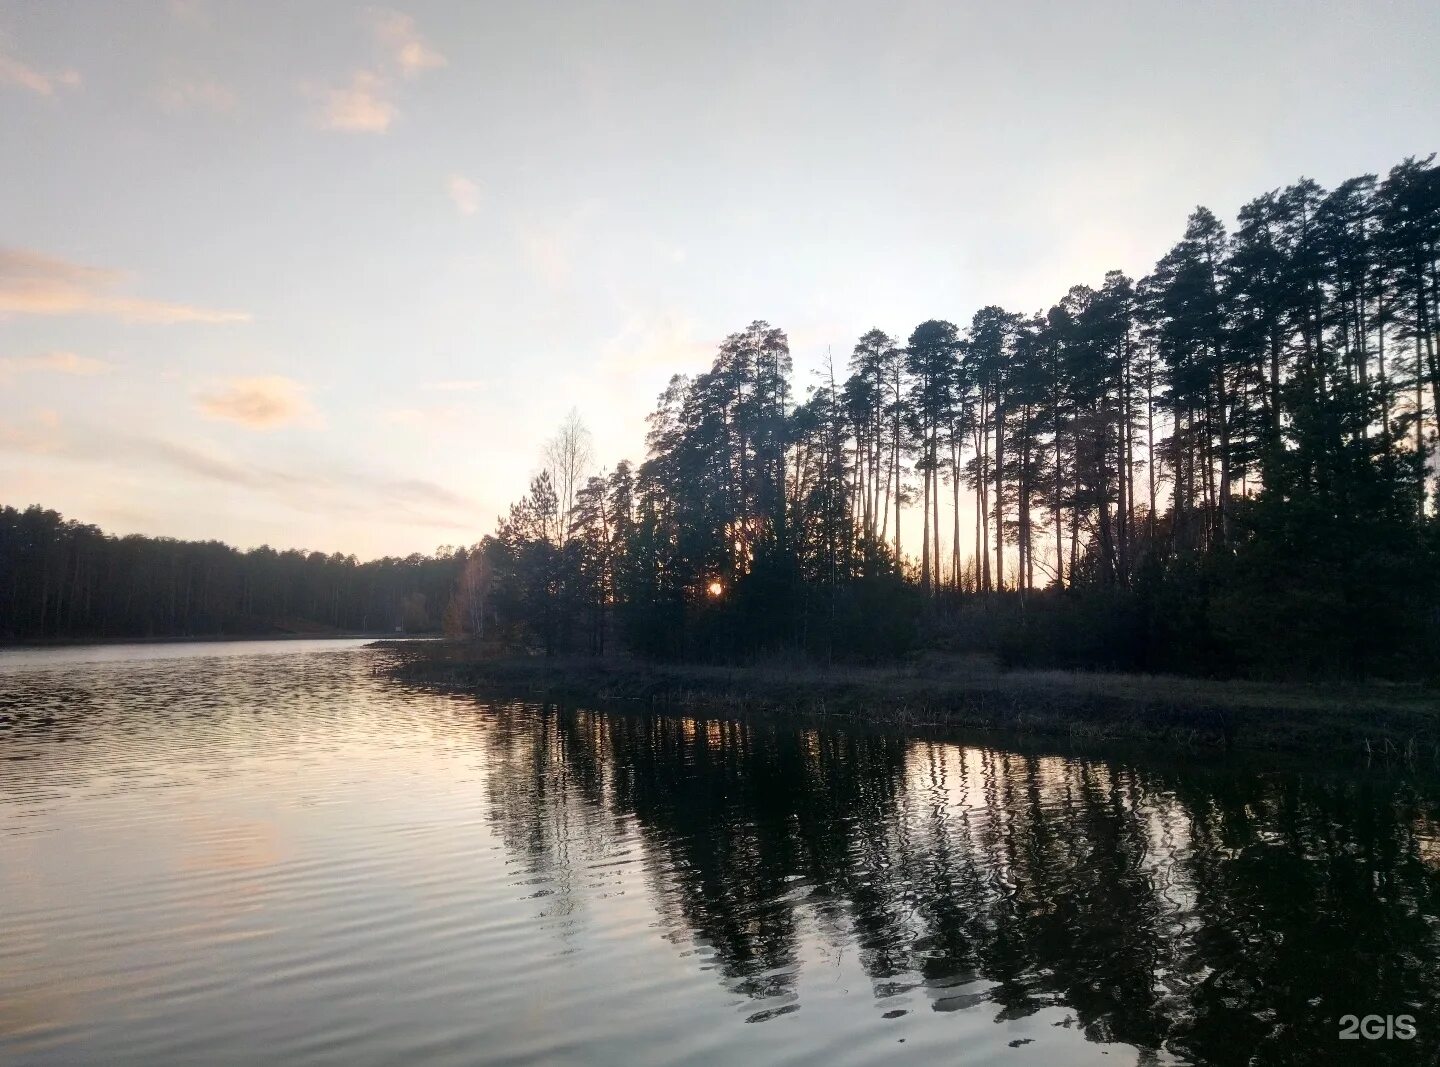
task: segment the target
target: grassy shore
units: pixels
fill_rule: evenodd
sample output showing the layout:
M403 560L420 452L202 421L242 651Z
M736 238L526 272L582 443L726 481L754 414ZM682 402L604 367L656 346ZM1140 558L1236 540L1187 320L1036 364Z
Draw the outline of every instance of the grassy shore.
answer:
M982 659L926 656L896 666L827 668L809 664L776 663L742 667L659 664L624 658L553 658L498 655L463 642L383 643L398 653L393 673L402 680L502 697L650 706L692 712L777 714L845 718L916 727L954 727L1082 741L1138 741L1193 748L1341 753L1427 765L1440 765L1440 693L1412 686L1310 686L1077 672L1000 671Z

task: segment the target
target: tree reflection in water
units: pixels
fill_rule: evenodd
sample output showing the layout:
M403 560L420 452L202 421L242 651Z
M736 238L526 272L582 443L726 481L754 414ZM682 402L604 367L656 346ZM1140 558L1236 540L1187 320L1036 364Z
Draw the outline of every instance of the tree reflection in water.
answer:
M700 948L730 992L755 1001L757 1019L794 1009L802 968L823 966L825 953L856 952L878 1002L919 991L936 1012L989 1004L1002 1020L1060 1005L1091 1040L1121 1042L1205 1062L1299 1062L1336 1054L1337 1021L1342 1014L1414 1014L1421 1037L1440 1032L1440 865L1437 790L1429 783L1371 774L1279 773L1015 752L863 731L516 705L491 708L480 718L491 816L530 880L547 884L556 895L545 913L563 930L580 880L596 878L607 857L638 841L657 907L674 940ZM1393 1042L1352 1051L1408 1063L1422 1049Z

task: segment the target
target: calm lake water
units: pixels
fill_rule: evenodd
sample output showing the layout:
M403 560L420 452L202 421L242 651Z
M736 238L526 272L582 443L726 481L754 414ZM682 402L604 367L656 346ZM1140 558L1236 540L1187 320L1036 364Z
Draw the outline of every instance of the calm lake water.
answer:
M389 654L351 642L235 643L0 651L0 1061L28 1064L923 1063L1032 1064L1430 1062L1440 1036L1440 789L1402 774L1302 771L1015 751L878 732L503 704L417 691L374 674ZM1337 1040L1345 1014L1414 1015L1416 1039Z

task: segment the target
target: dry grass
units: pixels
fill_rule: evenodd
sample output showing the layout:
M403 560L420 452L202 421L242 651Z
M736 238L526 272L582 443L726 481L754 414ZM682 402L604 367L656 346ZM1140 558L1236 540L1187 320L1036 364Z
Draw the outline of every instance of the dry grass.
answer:
M985 658L929 655L903 664L880 667L828 667L804 661L777 660L744 667L658 664L624 658L557 658L507 656L466 643L434 643L400 649L395 674L408 681L500 693L601 703L616 702L755 713L833 716L918 726L954 726L1095 740L1145 740L1186 746L1388 753L1426 762L1440 762L1440 695L1431 690L1398 686L1312 686L1062 671L1001 671Z

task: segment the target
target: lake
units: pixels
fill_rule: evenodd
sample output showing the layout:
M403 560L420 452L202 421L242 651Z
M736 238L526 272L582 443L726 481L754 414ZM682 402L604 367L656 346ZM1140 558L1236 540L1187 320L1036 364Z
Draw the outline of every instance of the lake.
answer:
M1026 1065L1206 1063L1429 1062L1440 1035L1440 787L1400 771L1026 749L875 730L500 703L412 689L376 673L393 653L348 640L106 646L0 651L0 1062L25 1064L942 1063ZM1387 1035L1342 1022L1345 1015L1391 1017ZM1405 1014L1419 1034L1404 1041L1393 1019Z

